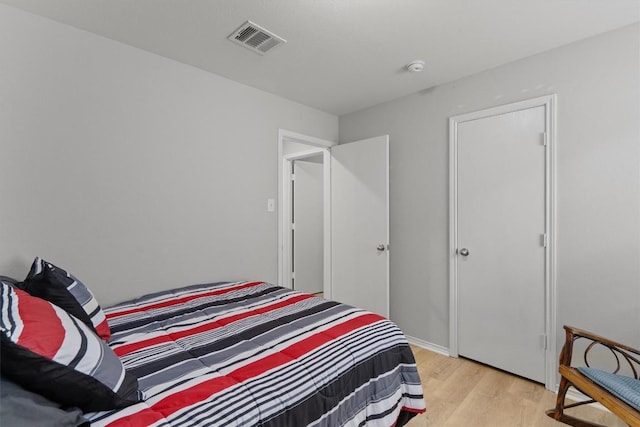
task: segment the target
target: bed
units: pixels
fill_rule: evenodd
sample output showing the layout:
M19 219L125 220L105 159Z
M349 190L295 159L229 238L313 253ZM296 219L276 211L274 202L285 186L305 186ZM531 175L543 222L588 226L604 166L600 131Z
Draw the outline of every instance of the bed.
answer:
M84 411L84 417L94 426L358 426L401 426L425 409L420 380L411 349L401 331L391 321L370 312L263 282L222 282L190 286L151 294L105 309L104 314L110 330L108 345L118 357L128 374L137 379L137 398L114 410Z

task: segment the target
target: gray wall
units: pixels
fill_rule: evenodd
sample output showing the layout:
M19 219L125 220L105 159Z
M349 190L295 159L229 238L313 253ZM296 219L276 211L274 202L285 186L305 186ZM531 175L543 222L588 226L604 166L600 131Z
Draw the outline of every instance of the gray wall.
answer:
M345 142L390 133L391 169L391 317L408 335L448 348L449 299L448 280L448 117L459 114L551 93L558 93L557 198L557 260L558 344L563 339L559 329L565 323L596 331L634 345L640 345L640 104L640 27L638 24L528 58L365 110L340 117L340 141Z
M92 289L103 306L143 293L191 283L245 278L277 281L277 215L266 211L267 198L277 198L277 149L278 127L335 141L338 135L338 118L176 62L0 4L0 225L0 274L23 278L36 254L71 270Z

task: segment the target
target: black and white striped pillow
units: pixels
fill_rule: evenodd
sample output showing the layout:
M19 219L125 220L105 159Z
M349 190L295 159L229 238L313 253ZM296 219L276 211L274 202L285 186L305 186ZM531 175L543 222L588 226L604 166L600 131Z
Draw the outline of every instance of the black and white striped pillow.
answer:
M37 257L34 261L24 282L17 285L32 295L46 300L60 307L90 327L104 340L109 340L111 333L104 312L91 292L81 281L65 270Z
M125 370L120 360L107 344L99 338L83 323L56 305L1 282L0 306L1 370L3 375L25 388L64 405L78 407L86 412L90 412L121 408L135 403L141 399L137 379Z

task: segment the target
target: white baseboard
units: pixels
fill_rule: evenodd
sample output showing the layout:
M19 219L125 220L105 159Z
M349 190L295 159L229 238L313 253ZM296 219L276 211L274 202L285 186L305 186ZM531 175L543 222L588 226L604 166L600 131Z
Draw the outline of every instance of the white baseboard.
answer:
M406 336L407 340L409 343L430 351L446 356L450 356L449 349L445 347L435 344L410 336Z

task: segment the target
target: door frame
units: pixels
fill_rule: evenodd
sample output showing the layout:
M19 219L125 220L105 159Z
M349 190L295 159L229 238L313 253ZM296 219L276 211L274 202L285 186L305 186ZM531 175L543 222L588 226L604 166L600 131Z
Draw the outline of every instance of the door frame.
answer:
M545 386L549 391L557 388L556 372L557 368L556 355L556 215L556 136L557 94L552 94L450 117L449 122L449 279L450 300L449 321L449 352L451 357L458 357L458 258L456 253L458 236L457 224L458 214L458 184L457 180L458 172L457 166L458 150L458 125L465 122L541 106L545 107L545 136L541 143L545 145L545 233L547 237L547 245L545 253L545 378Z
M290 215L292 202L291 195L291 163L290 162L323 153L323 216L324 220L323 241L324 270L323 285L324 298L331 298L331 206L330 147L337 145L335 142L301 134L283 129L278 129L278 136L278 279L278 285L291 289L291 258L293 249L291 243L291 219ZM284 142L292 142L309 146L309 148L295 153L284 154Z

